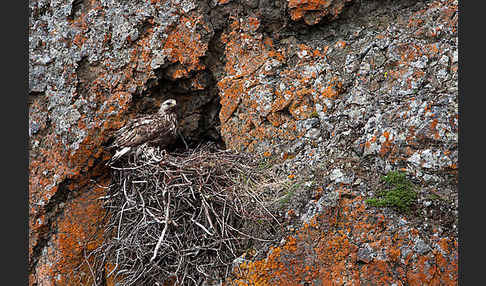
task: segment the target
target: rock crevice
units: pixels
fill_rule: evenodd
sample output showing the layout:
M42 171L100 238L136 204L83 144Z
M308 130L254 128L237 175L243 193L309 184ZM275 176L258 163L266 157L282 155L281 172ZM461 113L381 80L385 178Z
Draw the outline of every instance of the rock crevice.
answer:
M110 181L105 163L112 155L106 148L113 132L133 116L155 112L162 101L170 97L178 101L184 139L192 146L201 141L214 141L229 149L260 154L269 159L280 160L279 166L295 184L293 191L312 201L288 210L288 218L306 213L306 225L292 225L296 232L268 254L266 262L256 260L246 265L246 275L237 278L239 284L284 282L286 276L320 285L330 280L346 284L408 281L409 285L451 283L457 281L458 59L457 28L457 0L352 1L348 0L314 1L307 0L131 1L100 0L51 1L41 0L29 2L29 268L31 285L67 285L71 266L84 261L77 243L95 232L94 224L102 217L101 207L94 198L103 194L103 189ZM380 191L379 177L393 170L404 171L418 186L418 199L411 215L401 214L392 209L379 210L366 205L363 201ZM339 206L346 217L336 217L329 211L315 213L304 206L319 210L318 200L332 193L340 194ZM85 276L79 278L79 285L90 280L88 268ZM381 271L396 273L388 276L373 275ZM313 260L319 269L304 261ZM307 268L295 271L297 264ZM301 183L312 187L299 188ZM315 273L307 278L303 273Z

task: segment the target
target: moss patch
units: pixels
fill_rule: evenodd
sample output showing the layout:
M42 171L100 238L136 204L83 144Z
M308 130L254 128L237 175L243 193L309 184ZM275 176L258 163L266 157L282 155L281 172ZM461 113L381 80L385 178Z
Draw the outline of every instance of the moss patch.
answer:
M319 118L319 116L317 111L313 111L310 115L311 118Z
M280 199L280 206L283 208L288 206L290 202L295 196L297 191L302 185L301 183L288 183L286 187L286 192L284 197Z
M372 206L379 207L394 207L398 208L402 212L408 212L411 205L415 202L417 198L417 194L414 190L414 186L407 178L405 173L396 171L392 171L382 178L386 186L390 187L390 189L384 190L377 193L377 197L368 199L367 198L366 203Z

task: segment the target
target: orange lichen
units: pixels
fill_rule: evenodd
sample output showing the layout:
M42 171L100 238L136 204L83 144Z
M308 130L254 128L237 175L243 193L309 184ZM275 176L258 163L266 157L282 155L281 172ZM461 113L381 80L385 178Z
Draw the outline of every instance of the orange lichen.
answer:
M393 223L386 220L382 213L375 215L367 213L361 196L353 199L341 198L339 205L333 208L326 208L322 214L315 216L311 222L303 227L294 235L287 237L284 245L272 249L265 259L247 262L234 269L235 279L228 281L228 285L300 285L305 281L312 282L312 285L335 285L342 284L357 285L364 284L390 285L394 283L401 286L405 280L411 285L454 285L457 281L457 241L445 238L437 240L442 251L449 254L445 256L436 250L412 259L413 252L409 254L407 260L409 264L401 264L401 245L406 246L414 239L409 237L419 235L415 229L409 232L402 233L393 231ZM362 265L357 260L358 246L370 241L369 245L375 252L385 248L385 257L378 259L373 259ZM377 219L377 223L365 223ZM425 264L434 266L427 268Z
M438 130L436 128L438 123L438 119L436 118L435 118L430 125L430 129L433 134L433 135L435 139L439 139L440 137Z
M326 88L322 94L322 96L327 98L334 99L343 92L343 89L342 82L336 79L335 77Z
M341 40L339 41L337 41L335 46L339 48L343 49L345 48L347 43L345 41Z
M200 57L204 56L207 49L207 43L200 41L201 36L192 29L199 25L205 28L205 25L200 25L203 18L192 18L184 16L180 18L178 25L172 33L170 33L164 45L164 50L168 52L168 58L173 63L178 62L180 65L169 75L174 79L188 76L191 71L201 70L205 68L200 62Z
M318 23L322 17L327 16L331 19L335 19L342 11L344 7L346 2L350 2L352 0L288 0L288 7L290 10L291 19L295 21L299 20L303 18L308 25L313 25ZM314 17L305 17L305 15L311 15Z
M248 110L256 110L261 107L261 103L249 98L249 92L253 88L252 92L273 92L258 84L255 80L255 73L259 70L265 73L271 73L272 70L261 69L265 62L272 58L280 61L285 60L285 52L278 52L274 50L272 45L267 37L263 38L256 35L245 32L245 24L241 24L237 18L230 23L232 30L222 35L221 39L226 45L225 51L227 60L225 68L228 76L218 82L222 108L220 112L220 119L222 123L221 132L227 144L233 148L244 148L248 150L253 149L260 140L265 139L274 140L275 136L292 140L298 136L303 136L296 132L295 123L292 118L307 118L313 110L313 105L309 100L311 91L306 88L297 89L293 86L289 86L287 90L273 90L276 98L269 104L270 112L265 115L267 123L260 118L252 116L240 116L243 114L238 112L240 123L230 120L237 109ZM280 72L281 76L297 76L299 75L290 69ZM289 114L284 111L288 107Z
M256 31L259 27L260 25L260 21L258 18L254 17L249 17L247 22L250 29L248 29L252 32ZM271 39L267 37L265 41L266 43L264 44L271 46Z
M394 147L392 141L391 139L390 141L390 132L386 131L384 131L382 135L385 139L385 140L381 145L380 152L379 150L379 155L383 157L387 155L390 155L390 152L394 150L393 147ZM392 160L395 159L391 157L388 159ZM396 150L395 151L396 153Z
M358 201L343 200L340 205L343 212L338 216L329 213L311 221L283 246L275 248L267 261L255 261L247 265L248 275L256 275L250 281L260 285L293 284L319 279L324 286L339 283L357 284L371 279L376 284L402 284L399 279L411 285L445 285L457 281L457 261L451 258L457 251L457 242L449 239L439 242L442 251L433 250L435 260L429 255L417 257L409 254L405 259L409 266L393 268L398 262L399 246L411 242L396 233L392 236L396 247L382 234L388 227L384 217L365 214L365 206ZM133 45L127 65L120 70L114 71L110 62L101 60L99 64L104 70L93 72L95 78L85 85L96 100L95 104L107 107L103 110L96 110L92 119L83 114L69 131L82 130L86 135L76 148L64 145L60 137L52 132L35 138L40 143L29 159L29 210L30 218L29 257L40 239L48 238L52 246L46 248L47 256L57 257L60 252L64 257L65 272L81 257L76 242L88 237L89 227L69 218L71 212L83 217L79 201L67 201L66 217L57 220L58 226L47 225L45 206L60 189L67 192L85 190L92 180L104 172L100 163L108 159L111 155L101 147L111 132L124 124L130 99L126 91L144 87L148 77L140 77L140 69L152 75L150 39L154 29L148 28ZM281 140L293 140L303 135L296 131L296 120L308 118L317 100L337 98L342 92L342 83L338 80L316 88L313 84L318 74L311 72L305 75L299 72L299 68L311 65L313 61L325 59L329 46L320 51L305 45L298 46L305 54L294 67L278 68L279 81L287 85L281 90L275 90L270 112L260 118L243 115L255 110L260 104L251 98L253 88L259 84L256 74L275 73L274 67L267 70L262 66L272 60L286 63L289 56L289 49L276 50L271 38L257 32L261 24L257 17L251 17L241 22L235 16L221 39L225 46L225 78L218 83L221 97L221 131L227 145L233 147L245 146L254 151L262 140L267 140L272 147ZM164 48L172 65L166 74L173 79L190 76L191 72L205 69L200 59L206 54L207 47L197 29L208 29L202 18L195 18L186 13L175 26L171 26ZM457 27L457 1L433 1L407 19L410 27L420 36L436 37L450 27L454 32ZM341 11L346 1L316 0L288 0L288 7L293 20L302 19L313 25L326 15L333 20ZM424 47L417 44L396 45L401 59L388 74L391 80L399 79L409 72L410 63L425 55L430 58L438 56L442 48L441 43L431 43ZM355 266L357 245L365 241L377 241L372 248L387 247L385 261L373 261L369 264ZM363 144L368 148L380 138L381 145L380 154L393 162L397 150L389 131L377 134ZM87 43L86 32L89 28L85 18L88 13L84 12L67 20L79 32L69 44L82 48ZM441 11L437 20L446 24L429 29L423 25L424 17L432 8ZM405 153L411 155L419 143L414 128L410 126ZM430 130L436 139L443 130L442 121L431 114ZM53 276L54 266L39 261L36 276ZM422 71L415 71L405 80L409 87L426 74ZM92 222L99 213L97 207L86 205L92 215L82 221ZM457 115L447 119L448 128L457 129ZM87 6L102 13L99 1L91 0ZM314 251L319 256L309 263L306 251ZM79 76L65 68L68 80L76 80ZM109 45L113 35L106 33L102 45ZM195 79L191 84L196 90L204 87ZM376 219L377 223L364 223L369 217ZM66 189L60 187L60 182L69 182ZM347 47L345 42L337 42L338 47ZM50 238L48 234L57 231L61 233ZM111 74L121 75L115 80L110 79ZM391 269L397 269L396 275L391 278ZM29 279L33 285L36 279L32 274ZM457 164L453 163L449 167L457 171ZM152 4L157 5L162 1L152 0ZM218 4L226 4L228 0L220 0ZM59 32L51 29L51 36ZM59 281L66 281L66 277L59 277ZM283 158L294 156L284 153ZM326 233L323 226L331 228ZM328 111L325 104L322 111ZM42 129L49 128L42 123ZM403 114L404 119L411 115Z
M75 246L76 242L87 238L88 225L83 225L83 219L94 219L102 214L90 206L84 208L70 207L75 203L68 200L65 207L65 219L72 213L77 213L81 219L68 221L62 219L55 223L47 224L45 205L49 204L53 196L60 191L59 184L63 182L69 182L62 192L81 191L91 185L92 180L107 173L103 163L111 156L102 146L113 131L121 127L127 118L125 114L131 101L131 95L126 91L143 87L149 77L154 75L151 68L152 55L150 43L153 30L150 26L141 37L132 43L128 64L117 70L112 69L112 61L101 59L99 65L89 67L90 79L82 79L79 73L71 72L68 66L64 67L67 80L78 80L101 108L88 118L87 114L81 114L79 120L70 127L68 132L73 132L77 129L85 133L78 146L67 146L58 134L51 132L36 138L39 142L35 152L30 152L29 169L29 224L31 231L29 235L29 258L33 256L33 249L41 239L48 239L50 244L46 249L56 260L60 254L63 258L64 271L60 272L56 263L39 261L35 266L34 273L29 279L39 281L47 277L57 276L56 281L66 281L65 273L77 262L84 261L83 257L79 255L80 248ZM175 69L174 76L179 77L204 67L199 61L199 57L203 56L207 48L194 27L208 28L202 19L184 16L172 32L168 31L168 40L163 44L169 60L179 65L180 69ZM73 44L82 47L87 41L86 33L89 29L86 19L87 12L83 11L80 15L68 20L71 26L81 32L73 38ZM88 8L103 14L103 8L95 1L89 1ZM112 35L108 33L104 35L103 44L109 44ZM57 236L49 234L58 230ZM90 215L80 214L89 210ZM85 267L79 271L88 273ZM120 75L117 79L110 74ZM90 244L86 246L90 249L94 246ZM71 109L78 108L72 104ZM45 107L39 106L38 111ZM49 127L41 125L42 129ZM145 70L143 74L138 71Z
M47 264L41 263L37 270L37 275L48 281L56 282L52 285L79 285L92 283L90 274L85 276L78 274L81 272L89 273L89 267L86 263L88 262L93 263L93 258L88 258L88 254L101 244L101 240L102 230L100 222L103 212L100 201L96 199L103 194L105 189L95 186L88 190L71 202L67 203L63 216L58 218L57 223L58 230L51 240L53 247L48 249ZM105 184L109 182L105 178L101 183Z

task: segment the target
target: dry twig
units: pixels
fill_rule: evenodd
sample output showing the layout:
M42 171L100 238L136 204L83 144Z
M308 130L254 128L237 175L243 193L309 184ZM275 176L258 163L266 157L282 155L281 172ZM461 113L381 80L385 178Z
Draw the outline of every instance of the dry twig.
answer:
M233 260L251 245L252 241L272 241L258 236L262 233L276 233L280 224L276 216L265 207L265 200L259 197L258 191L251 190L258 184L262 184L272 180L269 176L257 168L257 161L246 154L235 154L228 151L217 150L210 143L194 149L172 154L154 149L144 150L132 161L120 161L122 167L112 167L113 175L113 182L106 195L101 198L108 213L107 235L103 244L96 252L99 257L108 260L114 268L108 271L108 275L115 275L119 285L148 285L163 284L170 280L177 285L198 285L208 278L223 278L231 272Z

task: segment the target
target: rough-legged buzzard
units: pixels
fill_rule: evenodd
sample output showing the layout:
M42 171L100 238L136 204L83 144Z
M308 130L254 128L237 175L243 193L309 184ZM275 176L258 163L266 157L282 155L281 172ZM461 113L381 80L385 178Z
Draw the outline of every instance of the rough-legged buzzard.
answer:
M159 111L155 114L133 119L131 120L123 127L114 134L115 139L111 147L118 149L109 162L111 163L115 161L134 148L143 144L155 145L164 148L168 145L174 143L177 137L177 132L178 124L177 115L175 111L176 103L175 99L170 99L163 102L160 107Z

